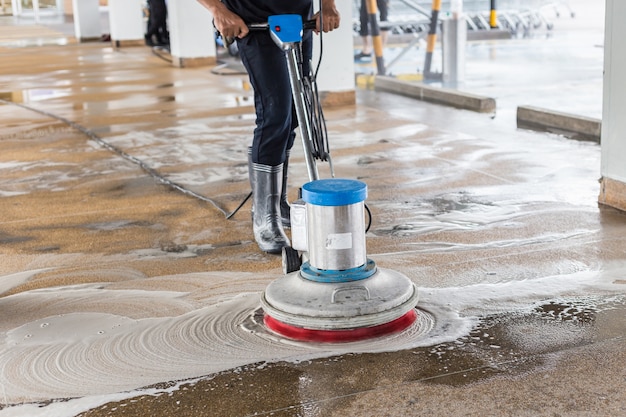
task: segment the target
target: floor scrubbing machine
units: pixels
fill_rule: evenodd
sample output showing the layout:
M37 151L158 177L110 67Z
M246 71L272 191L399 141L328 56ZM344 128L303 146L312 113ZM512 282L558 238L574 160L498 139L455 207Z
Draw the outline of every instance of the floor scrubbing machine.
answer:
M265 26L278 46L282 48L288 63L293 96L310 181L302 186L300 199L291 204L291 224L292 246L283 250L283 268L286 274L269 284L261 298L265 324L268 329L290 339L313 342L346 342L367 339L401 331L410 326L417 319L418 290L412 281L401 273L380 268L366 254L365 202L367 195L367 185L361 181L335 178L330 160L332 179L319 179L315 159L329 158L328 152L320 148L326 140L316 136L321 134L310 119L312 102L318 102L314 76L302 74L300 47L303 31L312 22L303 22L300 15L276 15L269 18ZM295 269L294 259L298 261Z

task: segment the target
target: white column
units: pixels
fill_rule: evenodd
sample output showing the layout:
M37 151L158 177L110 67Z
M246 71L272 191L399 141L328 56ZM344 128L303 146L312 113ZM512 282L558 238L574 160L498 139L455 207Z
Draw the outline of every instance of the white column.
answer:
M76 39L81 42L96 39L100 39L102 33L100 21L99 2L98 0L73 0L73 16Z
M322 59L317 78L318 85L324 105L355 104L355 77L352 20L352 1L336 0L336 6L341 16L341 23L339 28L331 32L322 34ZM313 61L313 67L315 68L320 56L319 36L314 34L313 39L314 46ZM317 8L317 0L314 4Z
M610 206L626 211L626 120L624 116L626 112L626 65L626 27L623 23L626 19L626 2L622 0L606 0L605 23L603 107L601 142L602 149L601 164L602 183L599 201Z
M463 5L458 0L452 2L453 11L451 17L443 21L442 35L443 57L443 82L446 87L455 88L464 83L465 77L465 53L467 41L467 23L459 7Z
M180 67L211 65L216 64L215 30L211 13L196 0L168 0L168 27L170 35L170 45L173 65Z
M146 31L142 8L143 0L108 0L109 12L111 42L117 47L124 46L142 45L145 43L144 38L145 31Z
M40 19L39 12L39 0L33 0L32 2L34 17L36 23L39 23Z
M14 16L20 16L22 12L21 0L11 0L12 2L12 12Z

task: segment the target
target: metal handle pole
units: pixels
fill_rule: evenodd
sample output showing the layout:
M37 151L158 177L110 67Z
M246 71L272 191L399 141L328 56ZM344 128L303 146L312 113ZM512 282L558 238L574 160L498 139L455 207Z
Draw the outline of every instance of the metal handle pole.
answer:
M299 124L299 128L302 140L309 179L311 181L319 180L319 175L313 154L311 143L312 139L311 124L306 111L306 103L302 85L302 76L298 68L298 61L296 51L296 44L285 44L284 49L286 55L294 104Z

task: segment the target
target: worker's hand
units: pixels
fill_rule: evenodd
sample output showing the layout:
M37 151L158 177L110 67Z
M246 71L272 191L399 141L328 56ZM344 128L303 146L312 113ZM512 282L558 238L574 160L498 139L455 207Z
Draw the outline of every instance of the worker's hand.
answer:
M249 33L249 29L243 20L236 14L228 10L220 1L219 6L214 7L211 11L214 19L214 25L224 38L243 38Z
M322 9L322 21L320 26L320 12L316 13L313 17L316 21L316 27L315 32L318 33L321 31L325 32L329 32L339 27L340 23L340 15L336 8L334 0L323 0L321 5Z

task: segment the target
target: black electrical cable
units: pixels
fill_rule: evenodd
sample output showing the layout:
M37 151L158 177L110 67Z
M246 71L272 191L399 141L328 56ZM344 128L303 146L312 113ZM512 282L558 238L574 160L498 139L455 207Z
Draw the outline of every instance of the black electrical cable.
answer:
M319 43L320 51L319 58L315 70L303 77L303 89L308 111L308 118L311 124L312 138L312 148L316 159L326 162L330 160L330 153L328 139L328 134L325 119L317 86L317 76L319 72L324 51L323 44L323 11L320 0L319 11L320 28L319 35Z
M310 75L308 82L304 83L304 87L305 98L308 104L309 114L309 119L312 125L313 145L316 154L315 157L324 162L331 162L330 157L330 148L328 138L328 132L325 118L317 86L317 75L320 68L323 55L323 30L319 31L320 58L317 63L315 71ZM369 231L372 224L372 214L368 206L364 202L364 208L368 215L368 222L365 230L365 234ZM319 5L320 26L323 26L323 20L322 9L320 0Z
M156 56L166 62L170 63L174 62L173 61L171 57L171 52L167 46L167 48L159 46L156 46L151 48L152 54ZM169 56L170 58L166 57Z
M231 213L226 216L226 219L229 220L237 213L252 196L252 191L250 191L246 197L242 201Z

